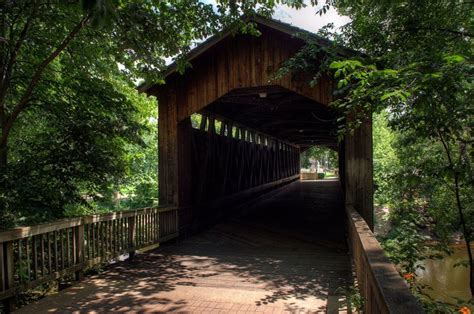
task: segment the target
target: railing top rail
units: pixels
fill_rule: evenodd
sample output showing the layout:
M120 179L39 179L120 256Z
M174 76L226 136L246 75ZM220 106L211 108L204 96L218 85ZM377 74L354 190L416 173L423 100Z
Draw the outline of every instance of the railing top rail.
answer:
M382 299L390 313L417 313L424 313L423 309L411 292L409 288L396 269L385 254L383 249L374 234L360 214L355 210L352 205L346 206L347 213L351 221L350 222L356 231L368 265L368 270L371 274L376 286L376 292Z
M90 215L63 219L57 221L30 226L18 227L3 231L0 232L0 243L12 241L59 230L77 226L84 224L88 224L103 221L107 221L116 219L136 216L142 214L153 212L157 213L178 209L174 206L161 206L157 207L153 207L120 211L101 214Z

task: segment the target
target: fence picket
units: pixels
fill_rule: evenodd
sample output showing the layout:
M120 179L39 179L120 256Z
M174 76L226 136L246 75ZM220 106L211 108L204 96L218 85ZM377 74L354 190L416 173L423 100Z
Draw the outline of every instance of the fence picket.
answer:
M0 232L0 300L11 298L18 292L33 288L49 280L56 279L69 274L75 275L77 279L81 279L84 268L115 258L124 253L129 253L132 258L136 250L145 248L178 236L177 216L178 208L174 207L141 209L68 219L47 224L28 227L22 227Z

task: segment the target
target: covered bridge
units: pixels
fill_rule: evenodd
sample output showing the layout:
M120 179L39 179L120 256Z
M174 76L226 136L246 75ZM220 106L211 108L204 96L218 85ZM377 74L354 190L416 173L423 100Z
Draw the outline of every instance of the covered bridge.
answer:
M254 16L251 21L257 24L260 36L236 34L236 29L231 29L208 40L193 50L186 59L193 65L183 75L177 72L175 64L171 66L165 75L166 84L147 87L146 92L159 98L159 194L160 204L173 204L182 208L179 215L180 226L182 230L192 226L202 218L223 213L209 213L213 209L219 211L223 204L235 204L298 180L300 168L299 153L312 146L326 146L338 151L341 177L346 203L354 206L372 229L373 224L372 134L370 121L365 122L352 136L346 136L343 142L339 143L336 136L336 120L339 114L329 107L332 100L333 82L329 77L322 77L314 88L309 85L309 77L303 73L295 73L279 79L274 79L277 70L305 44L305 40L297 37L302 30L277 21ZM191 117L196 112L204 117L197 129L192 127ZM311 38L322 45L330 45L328 41L311 34ZM216 121L220 127L216 131Z

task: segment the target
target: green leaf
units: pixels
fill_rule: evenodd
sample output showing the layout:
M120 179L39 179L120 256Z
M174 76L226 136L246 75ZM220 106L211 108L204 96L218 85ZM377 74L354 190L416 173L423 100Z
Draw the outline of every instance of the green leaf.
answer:
M331 68L329 69L339 69L343 67L344 67L345 63L341 61L334 61L332 62L331 62L329 67Z
M444 55L444 60L448 62L449 63L457 63L464 62L465 60L465 58L463 56L459 55L446 55L445 57Z

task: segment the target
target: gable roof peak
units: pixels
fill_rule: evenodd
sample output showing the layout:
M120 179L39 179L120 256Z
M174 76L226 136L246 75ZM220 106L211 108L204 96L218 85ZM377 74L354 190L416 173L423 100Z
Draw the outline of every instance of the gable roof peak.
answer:
M306 41L311 40L322 46L327 46L333 43L332 41L307 30L302 29L285 22L261 15L257 14L250 15L243 15L239 18L246 22L255 22L255 23L275 30L293 37L296 37L303 34L304 36L300 36L299 39ZM218 33L210 37L195 47L183 58L189 62L195 59L220 42L229 36L236 33L238 30L239 25L235 23ZM176 72L178 68L177 62L175 61L169 65L162 75L165 78ZM341 56L348 56L357 54L357 52L341 46ZM138 90L146 92L153 84L149 85L145 83L138 87Z

